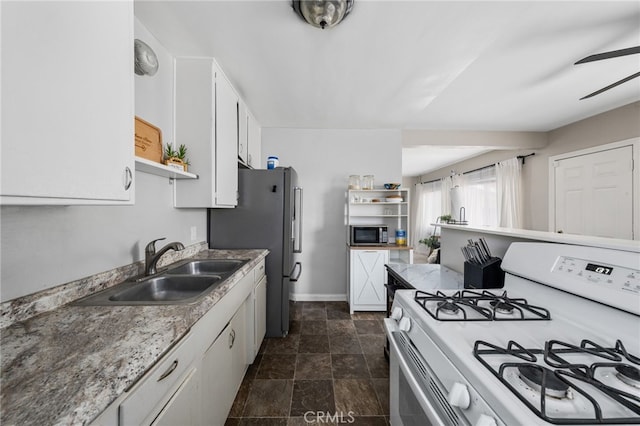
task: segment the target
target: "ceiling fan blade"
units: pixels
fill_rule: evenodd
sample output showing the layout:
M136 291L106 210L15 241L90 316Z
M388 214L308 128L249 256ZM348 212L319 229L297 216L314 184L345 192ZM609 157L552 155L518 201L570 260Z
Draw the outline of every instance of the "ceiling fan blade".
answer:
M595 61L613 58L623 56L640 53L640 46L634 47L612 51L591 55L584 58L574 63L574 65Z
M620 80L610 85L598 90L583 97L579 100L587 99L604 92L617 86L638 77L640 77L640 72L634 74Z

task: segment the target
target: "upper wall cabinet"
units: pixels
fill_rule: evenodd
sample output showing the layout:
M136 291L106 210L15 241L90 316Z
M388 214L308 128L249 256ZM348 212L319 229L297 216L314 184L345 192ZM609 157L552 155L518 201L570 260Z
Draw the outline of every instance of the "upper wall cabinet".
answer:
M260 168L261 144L261 132L260 125L241 99L238 105L238 123L239 127L238 142L238 160L254 169Z
M175 206L189 208L232 207L237 206L238 188L237 166L238 148L238 97L233 88L213 58L175 58L175 139L177 144L184 144L189 148L190 169L199 175L199 179L187 181L183 180L175 182Z
M134 142L133 1L101 2L19 2L1 2L2 67L1 168L0 203L7 205L98 204L133 204Z
M256 169L261 168L261 129L260 125L250 112L248 110L247 117L248 148L247 163L250 167Z
M248 111L246 106L240 98L238 105L238 160L245 164L248 164L248 145L249 141L248 136Z

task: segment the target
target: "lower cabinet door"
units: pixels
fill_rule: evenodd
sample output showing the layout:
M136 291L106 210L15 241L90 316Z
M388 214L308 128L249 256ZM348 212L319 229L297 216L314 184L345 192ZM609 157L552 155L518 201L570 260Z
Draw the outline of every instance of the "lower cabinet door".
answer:
M231 332L231 326L227 325L210 347L206 351L202 360L201 379L201 396L200 400L202 405L202 424L209 425L223 425L233 402L235 395L233 384L232 357L233 335Z
M244 377L248 364L248 353L247 349L248 343L247 327L248 323L248 315L252 313L252 299L250 294L236 312L230 323L232 336L231 346L232 360L232 386L229 387L229 391L235 395Z
M386 281L385 265L389 259L389 250L351 250L351 289L352 295L351 299L353 305L364 305L363 308L368 309L380 308L384 310L386 303L386 293L384 285Z
M173 426L177 425L190 426L194 426L202 424L199 418L199 389L198 376L199 372L194 368L187 376L156 418L151 424L154 426Z
M255 288L255 295L254 338L254 351L255 349L254 358L258 351L266 334L266 309L267 287L267 279L265 275Z

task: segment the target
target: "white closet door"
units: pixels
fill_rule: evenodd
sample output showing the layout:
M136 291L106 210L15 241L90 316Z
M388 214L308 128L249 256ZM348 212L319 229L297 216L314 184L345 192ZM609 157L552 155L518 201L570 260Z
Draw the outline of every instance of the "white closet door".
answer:
M633 146L623 146L623 147L596 152L559 160L555 162L555 232L626 239L633 239Z

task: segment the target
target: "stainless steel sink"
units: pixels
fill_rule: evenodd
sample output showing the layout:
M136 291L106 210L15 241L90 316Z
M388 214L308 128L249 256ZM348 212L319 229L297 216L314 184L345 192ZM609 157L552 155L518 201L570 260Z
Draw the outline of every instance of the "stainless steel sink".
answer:
M147 302L172 302L190 300L199 296L204 292L211 289L218 283L222 281L220 276L207 275L209 276L159 276L133 285L116 293L109 297L109 301L122 302L120 301Z
M192 275L215 274L229 274L234 272L249 261L245 259L241 260L233 259L204 259L202 260L193 260L176 267L170 267L166 272L166 274L188 274Z
M223 281L250 260L246 259L192 259L169 265L168 269L157 275L129 280L102 291L73 302L74 305L88 306L105 305L155 305L186 304L194 302L212 291L224 282Z
M90 306L119 305L153 305L186 304L191 303L205 296L224 282L223 276L219 275L160 275L141 281L127 281L74 302L73 305Z

